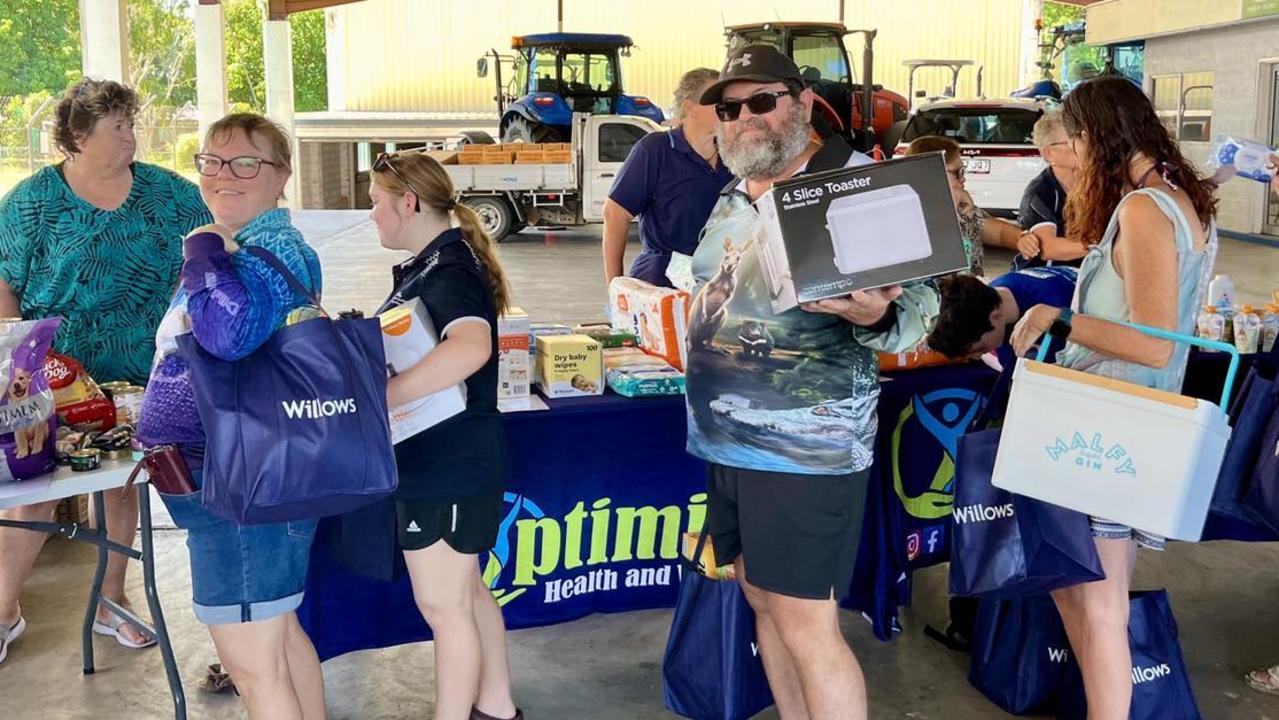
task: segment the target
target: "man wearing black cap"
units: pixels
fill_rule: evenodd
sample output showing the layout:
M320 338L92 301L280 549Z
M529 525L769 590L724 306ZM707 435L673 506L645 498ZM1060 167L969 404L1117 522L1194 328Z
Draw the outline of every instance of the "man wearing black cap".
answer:
M702 94L701 103L716 106L720 159L742 180L726 187L706 224L692 265L697 284L690 312L687 381L689 452L708 461L708 525L718 563L733 563L757 619L757 634L767 675L782 718L863 719L868 716L862 671L838 628L837 601L848 593L861 532L868 469L873 456L878 388L877 350L899 352L922 339L938 309L938 294L931 284L872 289L774 314L754 247L760 229L753 203L777 181L804 172L816 172L871 162L837 136L819 140L809 122L814 99L793 62L769 45L751 45L732 52L719 81ZM770 353L751 352L742 337L771 337Z

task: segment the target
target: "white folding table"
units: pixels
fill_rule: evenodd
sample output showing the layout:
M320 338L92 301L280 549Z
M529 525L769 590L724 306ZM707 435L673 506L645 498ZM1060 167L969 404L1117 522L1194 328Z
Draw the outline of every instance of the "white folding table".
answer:
M74 472L62 466L53 474L36 479L0 484L0 510L46 501L52 501L83 494L91 494L100 529L76 523L0 520L0 527L10 527L57 534L65 538L97 545L98 558L90 597L82 628L83 672L87 675L95 673L92 628L99 605L105 605L122 617L152 632L157 639L173 701L176 720L186 720L185 698L156 588L152 526L149 492L146 473L140 473L136 484L139 490L141 551L108 540L104 518L104 493L124 487L135 463L127 461L106 461L98 471ZM146 600L154 623L146 623L131 612L100 595L110 551L142 562Z

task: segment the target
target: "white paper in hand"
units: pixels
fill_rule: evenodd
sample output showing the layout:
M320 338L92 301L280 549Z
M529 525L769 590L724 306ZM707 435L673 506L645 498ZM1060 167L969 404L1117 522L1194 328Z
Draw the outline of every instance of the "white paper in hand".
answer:
M416 298L379 315L382 331L388 375L392 377L406 371L427 356L439 343L438 335L421 301ZM464 411L466 407L465 384L458 384L422 398L391 408L389 412L392 442L396 444Z

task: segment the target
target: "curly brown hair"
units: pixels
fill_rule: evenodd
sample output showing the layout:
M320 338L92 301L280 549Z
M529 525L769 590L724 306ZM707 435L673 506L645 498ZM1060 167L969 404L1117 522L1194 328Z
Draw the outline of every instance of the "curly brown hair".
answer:
M1201 177L1186 158L1157 115L1151 102L1141 89L1121 76L1104 76L1082 83L1068 95L1063 108L1063 119L1067 135L1073 138L1087 132L1089 145L1088 157L1079 174L1080 182L1068 195L1065 213L1069 239L1088 247L1100 242L1112 215L1131 185L1130 162L1139 153L1164 166L1165 176L1187 193L1201 223L1205 225L1216 215L1215 185Z
M74 155L81 151L77 137L82 138L92 132L98 121L114 115L119 115L133 122L139 108L139 98L134 90L115 81L85 78L71 86L64 94L55 109L55 125L54 136L57 147L66 155Z

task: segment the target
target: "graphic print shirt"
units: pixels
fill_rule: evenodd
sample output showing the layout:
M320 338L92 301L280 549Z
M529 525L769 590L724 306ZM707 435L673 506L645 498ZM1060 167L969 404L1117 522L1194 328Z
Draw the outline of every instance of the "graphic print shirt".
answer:
M912 347L925 335L938 311L939 297L931 282L907 286L892 307L896 322L882 333L858 327L832 315L812 313L796 308L775 316L754 247L759 225L756 211L741 186L726 189L708 220L692 264L696 283L689 321L689 356L687 376L688 452L709 462L758 471L835 476L861 471L870 466L877 427L878 365L875 351L898 352ZM870 162L837 139L832 139L811 159L807 171L814 172Z

